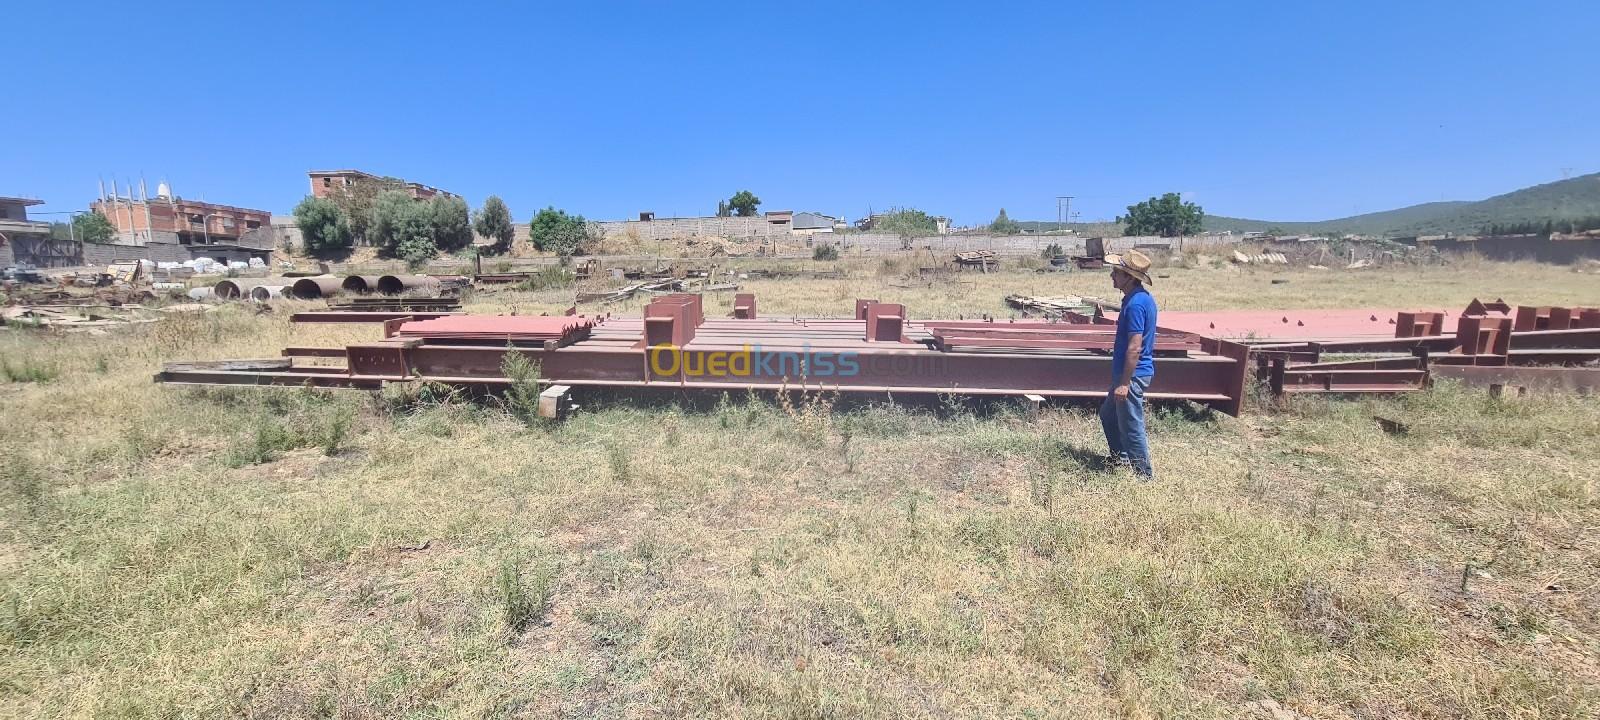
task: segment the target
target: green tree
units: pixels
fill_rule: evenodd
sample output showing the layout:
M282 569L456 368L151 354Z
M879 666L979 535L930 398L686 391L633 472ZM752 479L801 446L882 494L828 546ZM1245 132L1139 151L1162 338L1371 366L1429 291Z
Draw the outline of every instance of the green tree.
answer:
M115 229L105 217L96 212L80 213L72 217L72 231L78 240L93 243L107 243L115 233Z
M937 220L923 211L912 208L897 208L878 216L872 227L874 232L894 233L906 237L935 234L937 230Z
M718 200L718 207L716 217L731 217L732 213L726 200Z
M410 194L402 190L387 190L380 193L373 199L369 212L365 238L368 243L379 247L390 254L395 253L401 238L400 234L401 228L418 210L420 204L412 198Z
M539 251L552 252L564 257L578 253L591 239L593 234L582 215L570 216L563 210L557 210L553 206L539 211L530 223L530 240Z
M1009 218L1005 209L1001 208L998 215L989 227L990 232L994 234L1005 235L1016 234L1021 231L1021 226L1016 222Z
M308 251L336 250L350 247L353 239L348 219L338 205L331 200L307 196L294 209L293 214Z
M441 251L452 252L471 246L473 239L473 235L468 206L464 199L454 196L439 195L432 198L426 202L431 222L431 234L436 247Z
M756 215L758 206L763 202L749 190L740 190L731 197L727 204L738 217L750 217Z
M438 250L434 208L431 203L411 201L407 207L388 219L394 243L388 252L403 259L414 268L437 256Z
M478 234L493 240L493 250L497 253L505 253L511 249L514 236L514 228L510 211L501 198L497 196L489 196L485 201L483 207L478 211L474 224L474 228Z
M1125 231L1126 235L1158 235L1165 238L1200 233L1203 216L1203 210L1195 203L1183 201L1178 193L1166 193L1158 198L1154 197L1146 201L1128 207Z
M336 186L327 199L336 204L343 212L348 222L353 240L365 242L369 244L381 244L368 236L375 206L379 197L388 191L397 191L409 197L404 181L398 178L389 177L367 178L355 178L350 185Z

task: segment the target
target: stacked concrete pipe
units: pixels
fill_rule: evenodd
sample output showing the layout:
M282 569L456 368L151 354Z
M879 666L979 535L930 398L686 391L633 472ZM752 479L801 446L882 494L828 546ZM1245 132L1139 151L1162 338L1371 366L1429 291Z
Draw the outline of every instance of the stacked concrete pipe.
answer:
M327 298L340 294L343 290L341 279L333 276L317 276L297 279L290 288L289 293L292 298L305 300Z

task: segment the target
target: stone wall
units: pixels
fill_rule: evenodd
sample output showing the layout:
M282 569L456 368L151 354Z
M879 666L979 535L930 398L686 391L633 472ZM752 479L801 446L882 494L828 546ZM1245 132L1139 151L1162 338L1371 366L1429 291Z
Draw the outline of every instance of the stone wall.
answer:
M642 241L651 241L687 237L763 238L790 237L790 222L772 223L764 217L710 217L706 218L680 218L658 219L651 221L610 221L597 223L607 237L625 237Z
M1038 255L1051 244L1059 244L1067 255L1082 255L1085 251L1085 239L1080 237L1053 235L961 235L927 236L912 238L909 245L915 249L928 248L936 252L956 252L988 250L1007 256ZM1239 238L1220 235L1203 235L1180 238L1163 238L1154 236L1106 238L1103 243L1107 252L1122 252L1138 246L1154 246L1177 250L1236 244ZM883 233L848 233L837 235L817 235L812 238L815 243L837 244L846 249L857 248L875 252L890 252L902 249L904 240L898 235Z

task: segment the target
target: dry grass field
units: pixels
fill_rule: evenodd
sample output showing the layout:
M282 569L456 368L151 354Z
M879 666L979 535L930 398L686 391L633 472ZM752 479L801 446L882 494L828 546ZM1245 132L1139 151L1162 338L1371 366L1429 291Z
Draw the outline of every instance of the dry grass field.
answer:
M705 403L617 398L587 403L561 425L525 425L493 403L472 403L435 392L333 393L287 390L162 388L149 380L163 360L273 356L284 344L334 344L376 336L376 327L289 325L290 302L265 315L236 306L93 337L0 330L0 716L187 718L974 718L1591 718L1600 702L1600 399L1568 396L1504 397L1448 385L1399 399L1308 399L1231 418L1162 407L1152 420L1157 483L1097 468L1103 444L1091 408L1066 406L1030 418L1011 407L844 406L732 396ZM1341 271L1166 267L1154 290L1164 308L1461 307L1475 295L1554 305L1600 302L1600 277L1559 267L1465 261L1454 265ZM848 314L857 296L907 303L913 318L1006 313L1005 293L1112 295L1104 274L969 273L929 286L902 278L903 260L856 259L849 280L750 281L765 314ZM565 308L570 290L476 294L468 310L538 312ZM1407 434L1386 434L1374 414L1406 423ZM715 296L706 312L726 312L732 298Z

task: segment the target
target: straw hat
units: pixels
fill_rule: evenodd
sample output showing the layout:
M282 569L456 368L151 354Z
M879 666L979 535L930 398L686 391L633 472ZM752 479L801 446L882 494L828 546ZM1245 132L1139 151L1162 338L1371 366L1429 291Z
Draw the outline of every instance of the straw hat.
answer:
M1126 255L1118 254L1105 255L1104 262L1115 269L1122 270L1147 285L1153 285L1151 277L1148 272L1151 266L1151 260L1144 254L1137 250L1129 250Z

